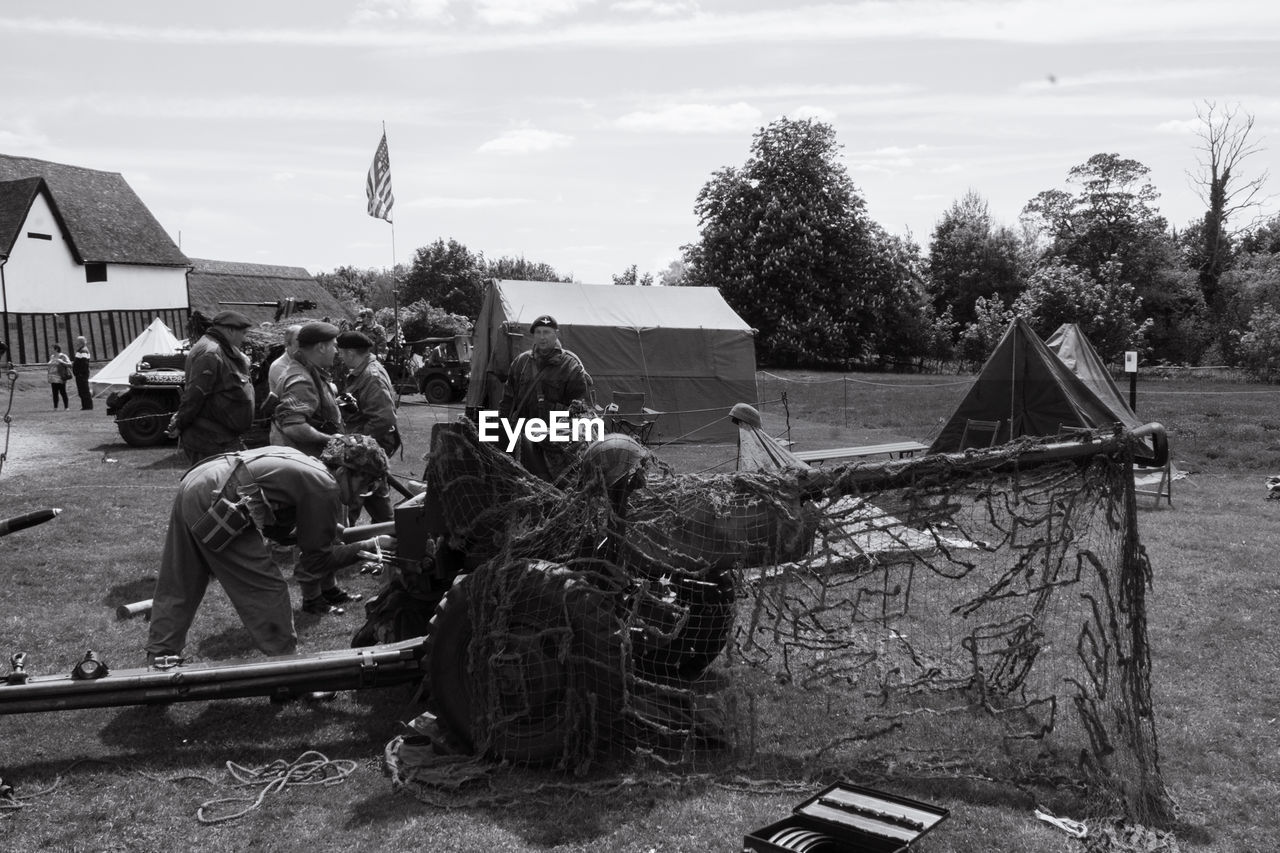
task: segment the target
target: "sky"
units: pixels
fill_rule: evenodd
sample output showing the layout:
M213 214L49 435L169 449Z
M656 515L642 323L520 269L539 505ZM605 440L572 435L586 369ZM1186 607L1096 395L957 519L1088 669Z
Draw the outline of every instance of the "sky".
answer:
M415 250L440 238L457 240L474 252L544 262L579 281L605 283L632 265L657 275L699 236L695 197L716 170L745 163L755 131L782 116L820 119L835 127L845 166L877 223L926 247L941 213L971 189L986 199L997 223L1014 225L1025 202L1044 189L1066 188L1067 171L1097 153L1115 153L1148 165L1162 214L1179 228L1205 209L1189 173L1197 172L1197 109L1210 102L1251 114L1262 150L1243 164L1248 178L1273 166L1280 135L1280 2L1257 0L1212 4L1197 0L920 0L831 2L736 0L228 0L213 3L45 0L38 4L6 4L0 28L0 152L121 173L189 257L306 267L311 273L412 262ZM369 216L363 185L385 123L395 198L393 225ZM1280 194L1280 173L1268 189Z

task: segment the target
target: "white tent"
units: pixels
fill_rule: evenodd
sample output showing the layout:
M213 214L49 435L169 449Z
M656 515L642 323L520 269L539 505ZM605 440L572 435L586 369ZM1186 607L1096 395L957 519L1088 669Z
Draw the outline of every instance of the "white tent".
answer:
M90 378L90 385L94 394L100 393L113 386L127 386L130 374L136 371L137 364L146 354L167 353L178 353L185 343L176 338L168 327L157 317L148 327L113 359Z

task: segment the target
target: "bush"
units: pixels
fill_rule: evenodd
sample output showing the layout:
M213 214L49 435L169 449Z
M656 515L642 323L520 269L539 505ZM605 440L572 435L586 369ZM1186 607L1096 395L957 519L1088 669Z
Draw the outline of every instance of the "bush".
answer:
M1254 310L1249 319L1247 331L1239 337L1237 352L1240 364L1251 377L1262 381L1271 382L1280 371L1280 314L1271 305L1263 304Z

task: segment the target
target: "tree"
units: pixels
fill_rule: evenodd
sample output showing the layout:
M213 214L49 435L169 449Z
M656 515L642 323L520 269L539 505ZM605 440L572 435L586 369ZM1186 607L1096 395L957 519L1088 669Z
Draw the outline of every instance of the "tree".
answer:
M665 269L658 274L657 284L664 286L684 286L692 284L688 277L687 264L681 257L671 261Z
M980 366L992 353L1015 315L1012 309L1003 305L999 299L979 296L974 302L974 319L960 332L957 348L957 355L972 366Z
M474 254L455 240L437 239L434 243L418 249L403 287L402 302L409 303L421 299L447 312L473 318L479 316L485 276L483 256Z
M317 282L336 298L352 307L367 306L375 308L391 307L394 297L392 292L397 282L405 273L405 268L398 264L393 270L371 268L361 269L350 266L341 266L329 273L319 273L314 277Z
M1045 338L1064 323L1077 323L1105 360L1118 360L1125 350L1140 348L1144 334L1151 324L1150 318L1138 323L1133 314L1136 301L1133 285L1123 280L1120 265L1115 261L1104 264L1097 279L1072 264L1050 263L1042 266L1033 273L1025 291L1014 302L1013 313L1028 320L1037 333Z
M1260 204L1259 196L1269 174L1266 170L1249 180L1240 175L1244 161L1263 149L1251 137L1255 121L1253 114L1241 113L1239 106L1219 108L1215 102L1205 100L1203 108L1197 107L1196 114L1200 124L1197 134L1198 173L1189 173L1202 201L1207 207L1203 220L1198 272L1205 303L1215 317L1223 315L1225 308L1219 286L1221 276L1230 264L1232 243L1228 223L1237 219L1246 211Z
M1266 381L1272 381L1280 372L1280 314L1272 305L1261 305L1250 318L1247 329L1240 337L1238 348L1241 364L1252 377Z
M611 276L613 285L636 286L649 286L653 285L654 281L652 274L647 272L642 276L638 276L637 265L632 264L622 273Z
M548 263L529 261L522 257L514 258L504 256L496 260L483 262L484 268L484 278L530 281L571 282L572 276L563 277Z
M1023 210L1024 221L1049 239L1041 262L1075 267L1098 282L1116 277L1132 286L1135 299L1131 312L1154 320L1150 330L1150 343L1157 357L1167 357L1171 350L1178 348L1177 331L1186 318L1186 305L1165 298L1176 285L1178 262L1175 247L1167 223L1155 205L1160 195L1147 178L1150 170L1140 162L1113 154L1098 154L1069 170L1068 182L1079 189L1074 193L1051 189L1035 196ZM1108 264L1118 264L1118 271L1107 271Z
M986 200L971 190L950 207L935 226L929 250L928 269L928 290L934 309L940 312L949 308L957 323L966 324L974 320L974 301L979 297L997 297L1006 305L1013 301L1026 279L1019 238L1011 228L993 226Z
M874 353L884 342L894 343L892 320L919 307L900 302L917 284L904 279L913 263L908 245L891 239L865 215L865 206L840 159L834 128L818 120L781 118L754 133L749 157L741 168L727 167L717 170L699 192L695 204L701 233L699 242L682 247L690 281L719 288L728 303L758 332L757 353L763 362L782 365L839 364Z

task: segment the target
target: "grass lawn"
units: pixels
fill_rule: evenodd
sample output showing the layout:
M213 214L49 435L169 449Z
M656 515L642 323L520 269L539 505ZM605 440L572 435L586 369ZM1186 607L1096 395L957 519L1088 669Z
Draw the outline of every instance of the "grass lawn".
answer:
M693 779L681 786L619 784L592 790L549 787L527 802L447 810L393 792L379 765L384 746L417 711L409 687L342 694L334 703L272 705L264 698L0 717L0 778L15 785L24 808L0 810L0 851L214 850L689 851L736 850L745 831L777 820L819 786L811 778ZM1272 849L1280 831L1280 687L1280 584L1266 544L1280 540L1280 502L1267 502L1264 479L1280 470L1280 389L1206 379L1142 381L1138 413L1168 426L1175 460L1190 476L1175 483L1173 509L1142 500L1140 530L1154 567L1154 589L1148 596L1155 707L1164 780L1182 812L1175 830L1180 849L1220 853ZM6 459L0 472L0 519L53 505L65 511L56 521L0 539L0 652L26 651L33 673L65 672L91 648L114 667L142 665L146 622L116 622L115 606L150 596L170 503L184 465L175 448L134 449L123 444L104 410L53 412L42 372L24 372L13 400ZM964 377L780 372L760 375L766 425L804 449L930 437L966 390ZM953 817L917 846L921 851L1058 851L1083 849L1030 815L1034 802L990 795L979 785L894 786L894 791L949 807ZM257 767L311 750L358 763L344 785L289 788L242 819L208 827L196 822L196 808L209 799L258 793L233 786L225 762ZM223 593L212 586L193 629L188 652L205 661L255 656ZM417 477L432 421L452 413L415 403L401 409L407 446L393 470ZM359 607L341 618L298 617L302 652L344 647L363 617ZM686 471L733 467L734 447L682 446L660 451L674 469ZM377 579L353 574L343 584L368 595L376 591Z

